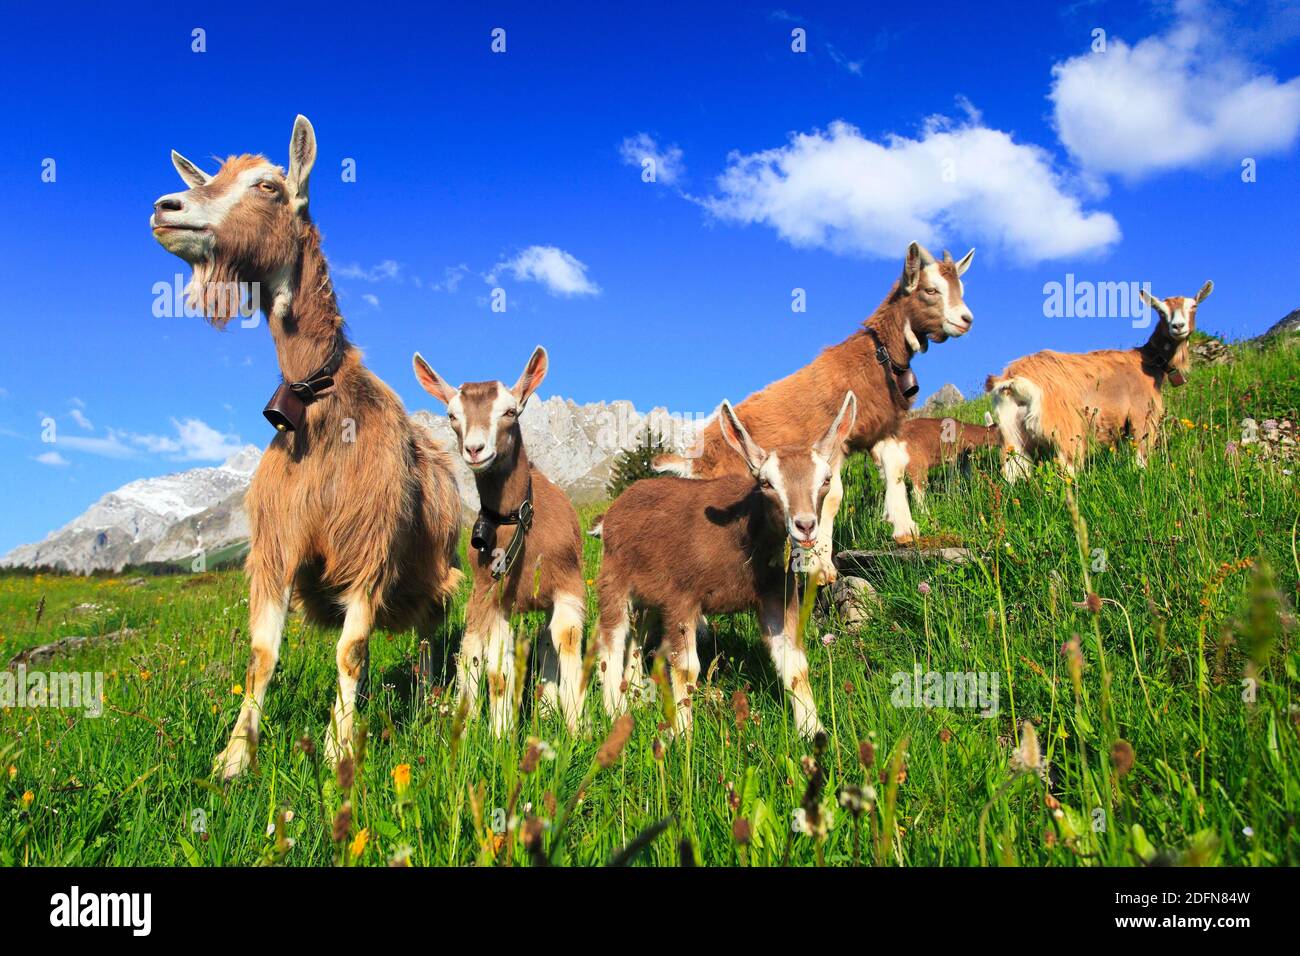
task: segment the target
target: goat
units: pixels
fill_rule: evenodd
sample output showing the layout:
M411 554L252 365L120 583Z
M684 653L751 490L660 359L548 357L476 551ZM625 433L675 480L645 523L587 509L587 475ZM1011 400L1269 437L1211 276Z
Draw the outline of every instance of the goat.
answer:
M1207 281L1194 298L1178 296L1160 300L1141 289L1140 296L1160 317L1146 344L1127 350L1100 350L1083 353L1038 352L1012 361L1000 376L989 376L985 389L993 394L994 407L1004 446L1004 475L1010 483L1029 475L1029 458L1037 454L1053 454L1059 465L1071 474L1085 460L1089 435L1104 445L1113 446L1126 434L1135 442L1138 464L1144 467L1165 409L1161 389L1167 379L1175 387L1184 383L1189 365L1187 341L1194 330L1198 306L1213 291L1213 282Z
M690 730L690 695L701 671L695 635L700 615L758 610L762 632L777 672L791 698L797 728L809 738L821 730L808 678L808 666L800 632L797 578L786 571L787 538L803 550L817 543L819 516L855 424L857 397L849 390L828 430L814 444L784 445L766 450L756 443L728 401L721 403L719 431L749 471L700 481L671 476L636 481L610 506L603 519L604 554L597 584L600 613L597 650L606 710L613 717L625 707L624 672L631 610L634 602L659 612L671 668L671 689L678 706L676 731Z
M955 263L946 251L941 262L915 241L907 249L901 277L861 329L846 340L822 351L812 363L746 398L735 408L753 428L754 439L763 445L788 445L798 442L814 428L811 424L831 417L844 391L853 390L858 402L857 424L848 438L847 454L864 451L896 433L917 387L909 365L914 354L927 350L929 341L940 342L967 333L974 317L963 301L964 287L960 277L970 267L974 250ZM725 448L720 417L706 425L689 454L657 457L654 467L686 477L709 478L735 473L742 467ZM836 579L832 548L833 521L842 499L843 487L837 470L820 516L818 542L806 567L827 583ZM906 540L916 534L905 493L900 500L885 502L895 539Z
M885 514L897 513L908 504L904 475L911 480L913 497L919 506L924 502L930 470L937 465L951 465L968 458L975 449L986 447L998 447L1000 443L997 425L972 425L951 419L921 418L904 419L895 437L883 439L870 449L885 486Z
M424 389L444 403L463 459L472 471L482 508L471 541L477 553L472 560L473 589L467 607L467 621L457 666L458 690L471 715L475 713L482 659L486 659L492 729L499 737L513 725L515 709L515 653L509 614L540 610L552 612L548 629L560 661L559 704L571 732L577 732L583 694L581 648L586 602L582 570L583 548L578 514L565 494L527 459L519 422L524 406L548 372L548 352L538 345L513 388L496 381L464 383L458 390L447 384L417 352L412 359L416 378Z
M259 155L231 156L212 177L173 150L172 161L188 188L155 201L150 227L158 243L193 266L189 299L215 326L224 327L239 306L226 291L242 283L255 284L270 327L283 383L267 413L281 407L280 428L261 460L244 500L252 534L248 559L250 656L241 708L227 746L215 759L215 770L228 779L246 770L255 753L264 697L278 658L286 614L295 593L309 621L343 628L335 652L339 685L326 737L325 754L336 763L351 749L354 706L360 689L364 696L370 630L417 628L423 653L462 577L457 560L459 497L450 459L425 430L412 426L397 395L363 365L360 352L346 337L318 232L308 213L308 179L317 154L314 130L299 114L292 131L288 172Z

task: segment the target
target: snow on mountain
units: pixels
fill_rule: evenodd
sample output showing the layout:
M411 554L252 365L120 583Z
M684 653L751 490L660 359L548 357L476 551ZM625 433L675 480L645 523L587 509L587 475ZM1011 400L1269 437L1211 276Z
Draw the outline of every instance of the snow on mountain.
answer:
M77 573L120 569L129 564L185 561L247 539L250 530L241 502L261 456L261 450L249 444L218 467L202 467L159 477L137 480L103 496L85 512L42 541L19 546L0 559L0 567L53 567ZM644 416L625 400L581 405L559 397L530 400L520 420L529 458L578 503L601 499L616 452L635 445L647 420L679 448L690 442L690 432L659 408ZM472 475L455 452L455 438L445 417L418 410L410 418L428 429L454 456L465 513L475 512L479 506Z

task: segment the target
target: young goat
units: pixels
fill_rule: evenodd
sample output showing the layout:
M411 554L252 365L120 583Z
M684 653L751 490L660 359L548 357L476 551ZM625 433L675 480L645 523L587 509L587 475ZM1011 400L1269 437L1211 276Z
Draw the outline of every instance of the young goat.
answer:
M457 437L461 456L473 472L481 507L471 538L473 586L457 668L458 690L474 715L482 663L486 659L492 729L499 737L513 725L515 714L515 650L509 614L533 611L551 611L549 631L560 661L559 704L570 730L577 732L582 699L581 645L585 616L585 589L582 574L582 538L576 510L562 491L528 461L519 422L523 407L547 374L548 360L546 350L538 345L513 389L500 382L471 382L456 389L447 384L417 352L413 358L414 373L424 389L447 405L449 422Z
M758 610L762 632L778 674L791 698L797 728L807 738L821 730L808 678L808 665L798 628L799 598L795 575L786 572L786 538L803 550L817 545L819 516L841 462L843 445L854 428L857 400L849 391L828 431L814 445L790 445L764 450L753 439L727 401L718 415L722 437L737 453L750 473L697 481L667 476L635 482L609 507L603 522L605 549L598 581L600 612L598 648L606 710L613 716L625 707L623 679L632 602L657 610L662 620L677 714L677 730L688 730L691 724L690 696L700 672L695 633L700 615Z
M1194 330L1197 308L1214 287L1208 280L1194 298L1178 296L1160 300L1141 290L1141 297L1160 317L1148 341L1140 348L1072 353L1045 350L1017 359L1008 365L1001 376L989 376L985 389L993 393L994 407L1004 445L1004 475L1010 483L1029 474L1029 455L1053 454L1061 466L1072 473L1084 460L1090 435L1103 445L1114 445L1126 434L1136 442L1139 464L1144 467L1165 409L1161 389L1166 380L1176 387L1184 383L1189 363L1187 341Z
M248 558L250 659L244 685L244 700L226 749L216 756L216 770L228 779L245 770L254 754L267 686L275 669L291 595L297 595L310 622L343 627L336 649L338 689L325 744L326 755L335 761L351 748L354 706L366 678L368 638L374 626L394 631L418 628L422 651L444 618L446 603L462 578L457 566L458 498L451 460L426 431L411 424L397 395L362 364L360 353L346 338L318 232L308 213L308 179L316 157L316 141L310 122L298 115L292 132L288 173L261 156L230 157L212 177L173 150L172 162L189 189L157 199L150 225L159 244L194 267L189 296L215 326L223 326L236 313L240 283L260 290L283 381L272 405L286 410L244 497L252 534Z
M858 404L857 424L848 438L848 454L867 451L883 439L895 435L917 387L909 364L916 353L925 351L930 341L938 343L967 333L973 317L964 302L962 276L971 265L974 249L955 263L947 252L939 262L916 241L907 248L902 275L861 329L846 340L822 351L812 363L746 398L736 409L754 430L755 440L769 446L795 444L832 416L846 390L854 391ZM690 456L666 455L655 460L656 469L694 478L709 478L740 472L742 465L724 448L720 417L706 426ZM823 583L836 579L832 550L833 521L843 496L838 469L820 514L818 543L807 568L819 574ZM916 533L905 494L886 501L886 514L897 540L907 540Z
M951 465L964 460L977 448L999 446L1000 440L997 425L980 426L959 422L950 418L911 418L903 421L897 436L883 440L872 447L871 452L885 486L885 514L897 512L906 506L907 491L904 482L904 474L911 480L913 497L919 507L924 501L930 469L939 465Z

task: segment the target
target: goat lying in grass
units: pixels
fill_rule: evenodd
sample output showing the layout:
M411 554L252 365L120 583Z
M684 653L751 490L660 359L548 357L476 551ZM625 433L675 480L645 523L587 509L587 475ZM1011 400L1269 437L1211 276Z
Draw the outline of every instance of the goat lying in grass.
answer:
M796 726L808 738L821 730L808 678L808 666L799 631L799 596L796 576L787 572L788 541L805 551L817 546L820 512L841 463L844 444L855 425L857 398L849 391L829 428L815 443L763 449L751 437L729 402L723 402L718 419L722 436L740 457L750 474L695 480L667 476L635 482L610 506L603 520L604 555L597 585L600 608L598 650L606 710L613 716L625 707L624 673L632 602L657 610L663 624L679 732L691 728L690 696L700 674L695 632L701 615L757 610L765 643L792 702Z
M911 479L913 498L918 505L923 504L931 468L940 465L950 465L966 460L976 448L1000 446L1000 436L996 425L979 426L957 421L951 418L912 418L903 421L896 436L882 440L872 447L871 452L885 486L884 498L886 519L905 510L907 505L907 492L903 476Z
M446 383L417 352L413 358L414 373L424 389L447 405L449 423L456 434L462 458L473 472L481 507L471 540L473 587L466 611L466 627L458 659L456 682L473 716L484 658L488 674L490 711L493 731L500 736L514 724L516 691L515 652L510 614L532 611L551 611L549 631L560 661L559 704L570 730L576 732L581 704L581 643L586 609L582 562L582 540L577 512L565 494L529 461L518 422L524 406L545 376L548 366L547 351L538 345L513 389L495 381L466 383L457 390Z
M1030 455L1051 454L1070 473L1085 460L1089 436L1104 445L1114 445L1126 435L1136 443L1139 464L1146 465L1165 408L1161 390L1166 381L1175 386L1184 384L1189 364L1187 341L1195 328L1197 307L1213 290L1213 282L1207 281L1194 298L1178 296L1160 300L1142 290L1139 295L1160 316L1157 326L1144 346L1126 350L1100 350L1084 353L1066 353L1044 350L1010 362L1000 377L990 376L985 389L993 393L995 412L1006 451L1004 474L1009 482L1028 475Z

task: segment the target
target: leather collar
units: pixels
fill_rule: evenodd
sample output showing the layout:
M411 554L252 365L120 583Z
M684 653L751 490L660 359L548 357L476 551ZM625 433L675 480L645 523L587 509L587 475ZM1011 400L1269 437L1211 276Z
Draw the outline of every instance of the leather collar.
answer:
M914 373L910 368L910 353L907 364L900 364L894 361L887 348L874 329L868 326L867 331L875 344L875 359L882 366L887 366L893 374L889 377L904 400L905 404L910 406L912 400L919 391L919 383Z
M292 383L283 379L263 411L264 416L280 433L300 430L305 420L306 408L335 386L335 376L342 364L348 346L341 331L336 335L334 349L325 363L304 379Z
M491 574L494 579L499 579L509 573L522 550L526 535L531 526L534 515L531 474L525 497L518 508L503 514L482 505L471 533L471 546L480 553L492 557ZM519 529L512 537L503 554L495 555L496 529L503 525L517 525Z

